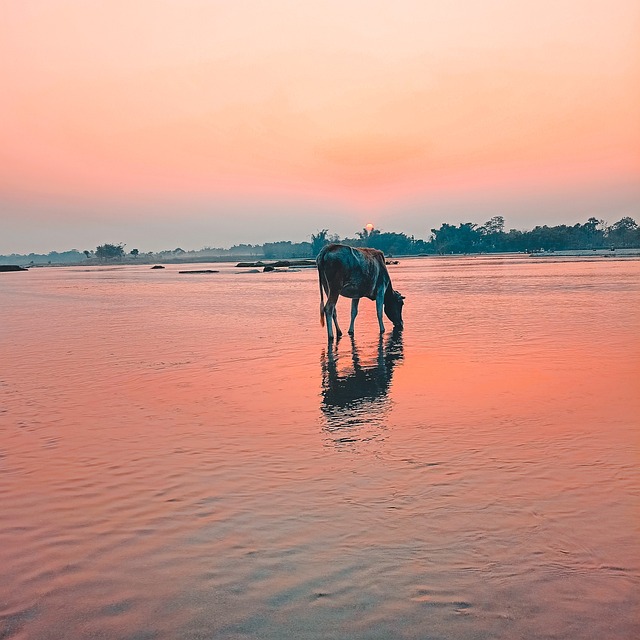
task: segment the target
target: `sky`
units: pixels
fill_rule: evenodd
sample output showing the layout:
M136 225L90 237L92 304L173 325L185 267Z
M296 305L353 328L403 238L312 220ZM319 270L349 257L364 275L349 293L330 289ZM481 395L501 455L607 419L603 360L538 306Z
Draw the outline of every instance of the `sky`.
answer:
M423 238L442 223L483 222L495 215L504 215L507 228L582 222L593 216L611 223L628 214L640 222L640 4L635 0L448 0L261 0L0 0L0 254L92 249L108 241L143 251L307 239L320 228L351 237L369 221L383 231L401 231Z

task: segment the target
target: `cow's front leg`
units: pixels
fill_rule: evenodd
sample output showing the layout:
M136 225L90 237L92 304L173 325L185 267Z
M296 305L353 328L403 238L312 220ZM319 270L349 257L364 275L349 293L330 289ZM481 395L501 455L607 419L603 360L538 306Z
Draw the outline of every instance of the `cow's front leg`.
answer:
M376 311L380 329L380 333L384 333L385 329L383 321L383 313L384 293L384 289L379 291L376 297Z
M354 335L354 325L356 317L358 313L358 307L360 299L358 298L353 298L351 304L351 318L350 325L348 331L349 335Z

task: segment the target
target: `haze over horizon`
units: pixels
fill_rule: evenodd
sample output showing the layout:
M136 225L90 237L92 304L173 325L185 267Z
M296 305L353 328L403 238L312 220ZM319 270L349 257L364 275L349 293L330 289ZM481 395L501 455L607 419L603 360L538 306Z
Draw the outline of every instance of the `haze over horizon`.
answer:
M583 222L592 215L612 223L625 215L640 218L640 4L627 0L543 0L535 3L459 0L447 4L401 0L392 3L359 0L298 3L290 0L220 2L200 0L134 0L103 3L75 0L9 0L2 5L0 27L0 75L4 85L0 113L0 254L92 249L105 242L123 242L142 251L306 239L320 228L346 237L371 222L378 228L427 238L430 228L445 222L480 222L502 214L508 227Z

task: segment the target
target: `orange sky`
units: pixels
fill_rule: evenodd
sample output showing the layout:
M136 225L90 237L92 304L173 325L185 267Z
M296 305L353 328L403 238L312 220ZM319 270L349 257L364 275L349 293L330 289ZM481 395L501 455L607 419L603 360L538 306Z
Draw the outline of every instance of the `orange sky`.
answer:
M504 214L508 226L523 228L541 223L584 221L590 214L613 222L623 215L640 216L640 4L627 0L543 0L527 3L497 0L410 1L178 0L4 0L0 5L0 193L0 252L92 247L104 241L121 241L147 249L214 246L288 238L301 240L320 227L351 235L370 219L383 229L405 231L423 237L440 222L482 221L495 214Z

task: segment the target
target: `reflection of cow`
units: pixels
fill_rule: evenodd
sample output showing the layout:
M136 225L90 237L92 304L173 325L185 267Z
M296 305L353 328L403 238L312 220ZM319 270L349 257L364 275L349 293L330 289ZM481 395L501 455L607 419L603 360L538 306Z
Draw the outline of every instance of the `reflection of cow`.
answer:
M331 244L324 247L317 256L316 262L318 267L321 299L320 306L320 320L322 325L326 322L329 341L334 337L332 323L335 323L337 337L340 338L342 334L337 321L336 305L339 295L352 299L351 312L351 320L348 332L353 336L355 319L357 315L360 298L366 297L376 301L376 309L381 334L385 331L382 317L383 305L385 313L397 329L403 329L402 313L403 297L393 289L385 263L384 254L379 250L367 248L355 248L338 244ZM325 306L323 292L327 294L327 301Z
M379 341L375 363L371 365L363 365L353 337L351 341L352 366L345 372L339 371L338 364L339 360L337 347L329 347L327 353L322 356L322 396L321 409L327 419L327 425L330 430L363 425L370 425L383 417L388 409L387 398L395 365L403 359L402 333L394 329L384 345L382 335Z

